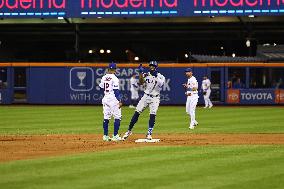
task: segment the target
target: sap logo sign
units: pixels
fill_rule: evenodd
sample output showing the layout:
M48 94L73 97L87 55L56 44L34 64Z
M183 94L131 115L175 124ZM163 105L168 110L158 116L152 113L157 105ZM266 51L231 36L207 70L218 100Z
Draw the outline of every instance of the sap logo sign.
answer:
M260 93L241 93L241 99L244 100L273 100L272 94L270 93L262 92L258 92Z
M70 70L69 78L70 76L70 89L74 91L78 91L82 92L87 91L91 91L94 87L94 73L93 69L86 67L75 67Z

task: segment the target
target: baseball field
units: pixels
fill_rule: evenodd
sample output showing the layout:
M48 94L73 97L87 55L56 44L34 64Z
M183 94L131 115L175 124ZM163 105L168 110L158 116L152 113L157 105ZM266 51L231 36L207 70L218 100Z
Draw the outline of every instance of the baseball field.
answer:
M210 109L197 108L197 119L199 123L195 130L188 130L189 117L185 114L185 107L160 107L157 117L153 137L161 139L161 143L134 143L135 139L144 137L147 130L149 114L146 110L141 116L134 129L134 133L127 141L115 142L102 142L102 107L98 106L0 106L0 188L6 189L27 188L54 188L59 189L82 188L196 188L207 189L236 188L279 189L284 187L284 106L272 107L214 107ZM134 110L123 106L123 118L120 131L122 135L126 130ZM114 130L111 121L110 126L110 134Z

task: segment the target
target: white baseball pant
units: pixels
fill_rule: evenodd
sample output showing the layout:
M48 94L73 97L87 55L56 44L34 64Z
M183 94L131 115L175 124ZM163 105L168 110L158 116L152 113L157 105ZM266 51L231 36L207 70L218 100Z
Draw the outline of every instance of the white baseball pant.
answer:
M207 90L206 93L206 95L204 95L205 108L206 107L212 106L212 103L210 99L211 90Z
M131 90L131 99L133 100L137 100L139 97L138 91L136 90Z
M136 111L141 114L147 106L149 106L150 112L150 114L152 114L156 115L157 113L160 101L160 97L153 97L149 96L146 94L144 94L144 95L140 100L136 108Z
M190 121L190 126L194 126L197 122L195 118L195 112L198 101L198 97L199 99L198 95L194 94L192 96L188 96L187 98L186 105L186 110L187 114L191 115L190 116L191 122Z
M113 115L114 119L119 119L120 121L122 116L121 112L121 108L119 108L119 102L116 98L115 96L112 95L106 96L102 99L103 109L104 119L106 119L110 120Z

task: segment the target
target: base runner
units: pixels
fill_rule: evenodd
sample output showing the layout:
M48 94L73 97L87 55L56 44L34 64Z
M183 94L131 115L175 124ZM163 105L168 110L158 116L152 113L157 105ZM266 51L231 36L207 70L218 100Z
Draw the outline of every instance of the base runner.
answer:
M132 130L138 119L140 115L144 110L146 108L149 106L150 112L150 116L149 120L148 131L146 137L147 140L152 140L152 134L155 123L156 116L157 112L160 102L160 92L165 82L165 77L157 71L158 63L155 61L151 61L149 64L149 72L145 73L143 73L144 69L141 64L139 67L139 79L140 85L145 84L145 88L143 97L140 100L136 108L136 110L133 116L129 125L128 131L124 134L123 138L124 140L128 138L132 133Z

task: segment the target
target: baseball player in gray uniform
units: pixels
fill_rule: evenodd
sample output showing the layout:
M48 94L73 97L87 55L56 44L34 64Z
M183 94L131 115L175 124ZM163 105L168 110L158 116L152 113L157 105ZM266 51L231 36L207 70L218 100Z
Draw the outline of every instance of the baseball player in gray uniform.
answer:
M139 81L140 85L145 84L145 88L143 97L140 100L136 108L136 110L133 116L129 125L128 131L124 134L123 138L124 140L128 138L132 133L132 130L140 115L144 110L145 108L149 106L150 110L150 114L148 131L146 137L147 140L152 140L152 134L155 122L156 115L160 102L160 92L165 82L165 77L157 71L158 63L155 61L150 61L149 66L149 72L145 73L144 73L144 69L141 64L139 67Z

